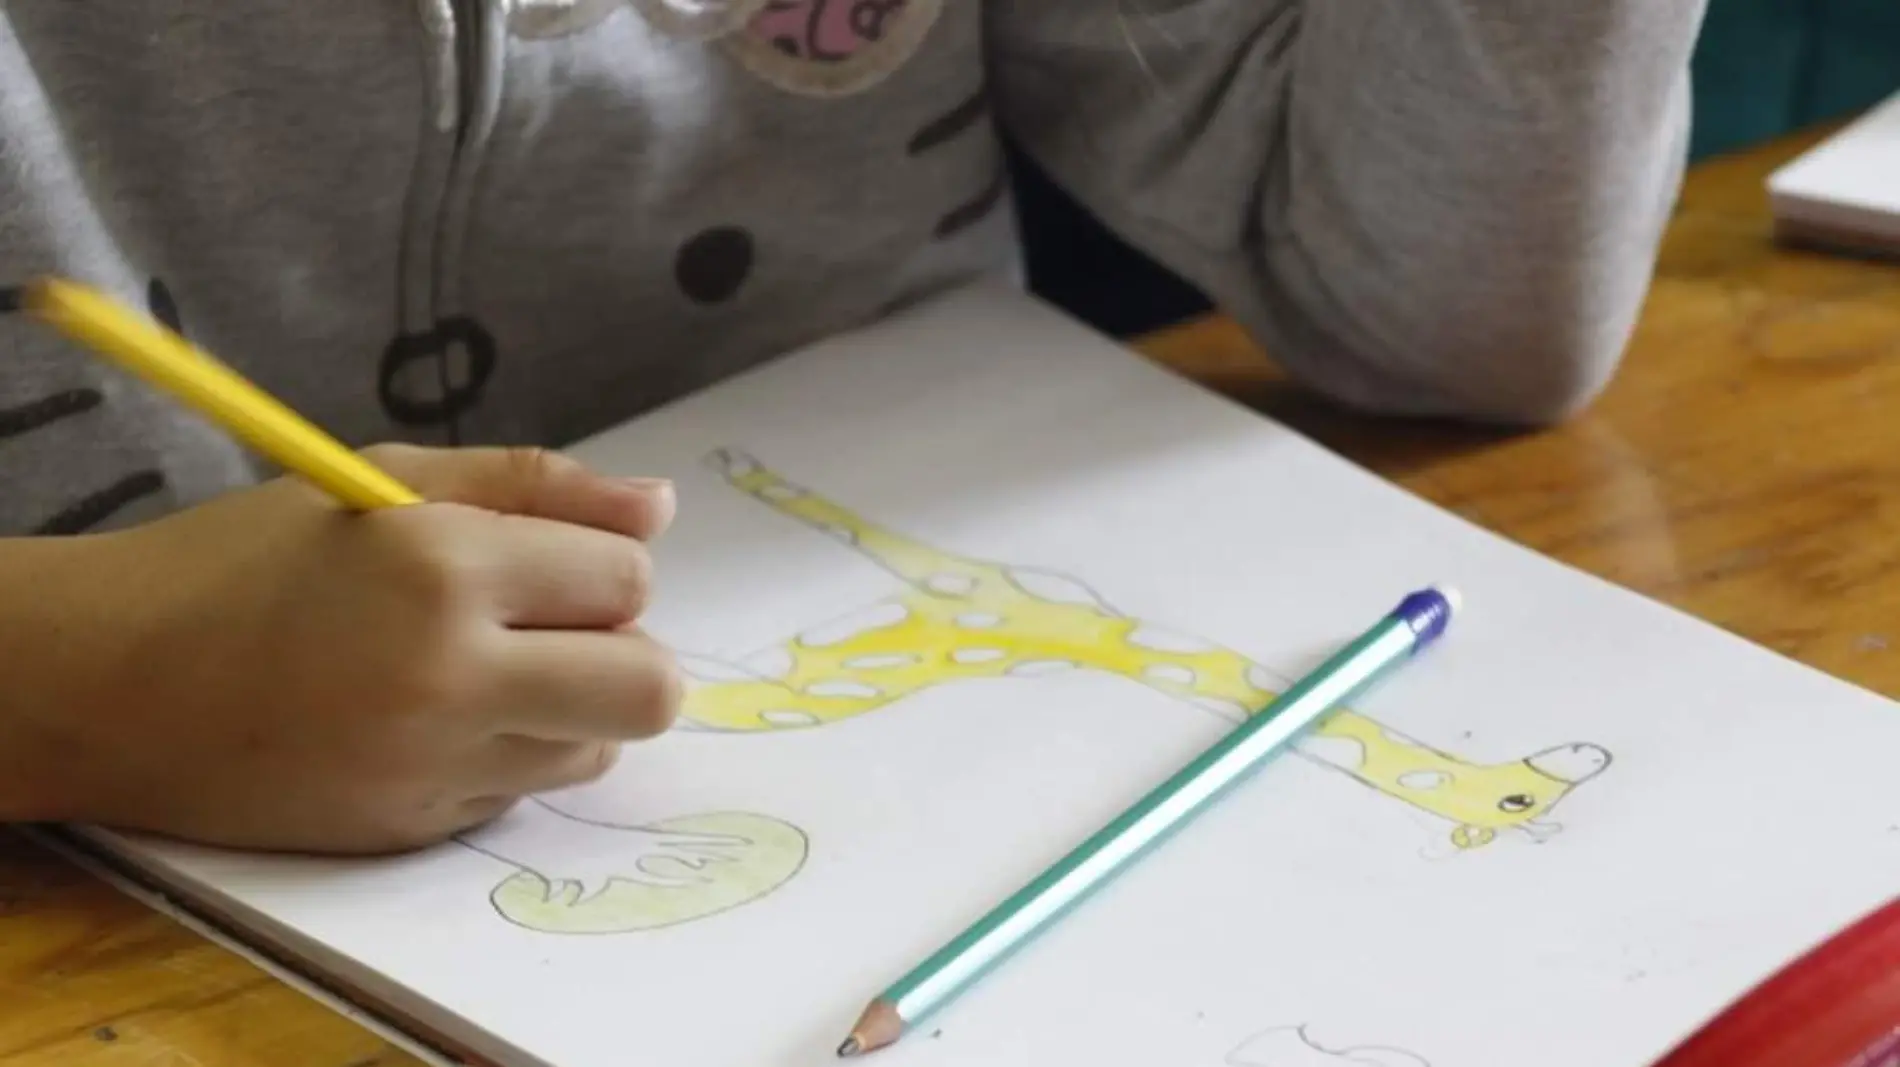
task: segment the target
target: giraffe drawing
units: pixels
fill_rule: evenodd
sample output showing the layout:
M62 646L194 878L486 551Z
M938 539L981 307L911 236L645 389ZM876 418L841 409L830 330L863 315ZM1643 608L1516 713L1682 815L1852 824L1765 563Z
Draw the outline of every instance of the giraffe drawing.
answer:
M792 878L803 866L809 846L804 832L780 819L746 812L713 812L638 824L619 824L579 818L535 797L502 820L456 838L457 843L508 868L489 896L495 912L517 926L547 934L621 934L648 931L695 921L758 900Z
M681 721L689 729L747 733L818 727L884 709L920 690L968 679L1030 678L1076 669L1109 672L1236 723L1271 700L1287 681L1239 653L1197 635L1126 616L1080 580L1048 569L1006 565L948 554L876 524L772 471L744 452L720 448L707 458L730 486L867 557L903 582L895 594L735 660L682 653L689 682ZM1349 709L1339 709L1312 728L1295 750L1305 758L1450 824L1449 841L1457 851L1482 847L1507 830L1540 842L1561 828L1546 818L1567 794L1604 771L1612 757L1603 747L1587 743L1560 744L1509 762L1477 764L1429 746Z

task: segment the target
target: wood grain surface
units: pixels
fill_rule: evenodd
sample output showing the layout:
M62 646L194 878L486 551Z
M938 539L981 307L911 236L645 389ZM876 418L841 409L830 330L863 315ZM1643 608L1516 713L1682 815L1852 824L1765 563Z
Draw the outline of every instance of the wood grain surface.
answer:
M1548 432L1508 438L1444 425L1371 421L1341 413L1288 386L1263 354L1228 321L1211 317L1149 340L1144 350L1430 499L1512 539L1673 605L1846 679L1888 694L1900 693L1900 305L1900 268L1774 248L1762 184L1767 171L1813 140L1812 133L1695 168L1669 231L1655 284L1624 369L1599 404L1571 424ZM415 1067L418 1061L247 963L7 831L0 831L0 1066Z

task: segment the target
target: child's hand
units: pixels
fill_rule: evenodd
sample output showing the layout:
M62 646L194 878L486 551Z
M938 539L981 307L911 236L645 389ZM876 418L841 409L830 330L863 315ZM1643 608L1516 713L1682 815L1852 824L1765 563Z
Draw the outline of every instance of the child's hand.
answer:
M302 481L278 480L131 530L63 544L10 600L24 593L43 602L30 626L0 615L0 646L18 637L42 656L7 669L22 686L0 694L0 767L8 775L35 752L24 775L43 802L34 817L100 822L224 845L305 850L379 851L427 844L494 817L524 795L590 781L612 766L620 742L662 733L675 717L682 690L671 654L632 626L649 599L649 558L644 545L672 520L671 488L602 478L561 457L528 452L371 449L371 458L432 502L363 514L347 514Z

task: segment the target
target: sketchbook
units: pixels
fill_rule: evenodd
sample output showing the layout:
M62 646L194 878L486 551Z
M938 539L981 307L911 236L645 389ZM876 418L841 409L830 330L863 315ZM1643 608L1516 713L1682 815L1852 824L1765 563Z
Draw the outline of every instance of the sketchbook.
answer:
M1867 255L1900 256L1900 93L1896 93L1770 176L1768 189L1778 237L1790 243Z
M375 860L246 855L85 828L73 837L103 869L444 1060L514 1067L805 1067L826 1062L867 999L1419 586L1456 584L1466 605L1447 638L1403 671L1340 711L902 1044L874 1055L895 1067L1365 1067L1644 1067L1793 959L1887 902L1900 884L1900 712L1889 702L1485 532L998 284L975 286L807 348L577 445L574 454L609 471L677 479L680 516L655 550L658 593L645 625L679 652L690 682L678 728L633 747L605 781L526 802L497 822L428 851Z

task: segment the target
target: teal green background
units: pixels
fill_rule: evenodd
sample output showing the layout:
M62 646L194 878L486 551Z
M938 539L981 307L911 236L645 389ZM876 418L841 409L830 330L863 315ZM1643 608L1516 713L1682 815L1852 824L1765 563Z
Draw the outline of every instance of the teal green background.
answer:
M1691 64L1695 96L1691 153L1695 160L1746 147L1811 124L1845 118L1900 90L1900 0L1711 0ZM1166 326L1207 310L1205 297L1110 235L1012 147L1030 286L1045 298L1105 332L1123 337Z
M1697 158L1744 147L1809 124L1846 117L1900 90L1900 0L1712 0L1692 64L1696 98L1692 152Z

